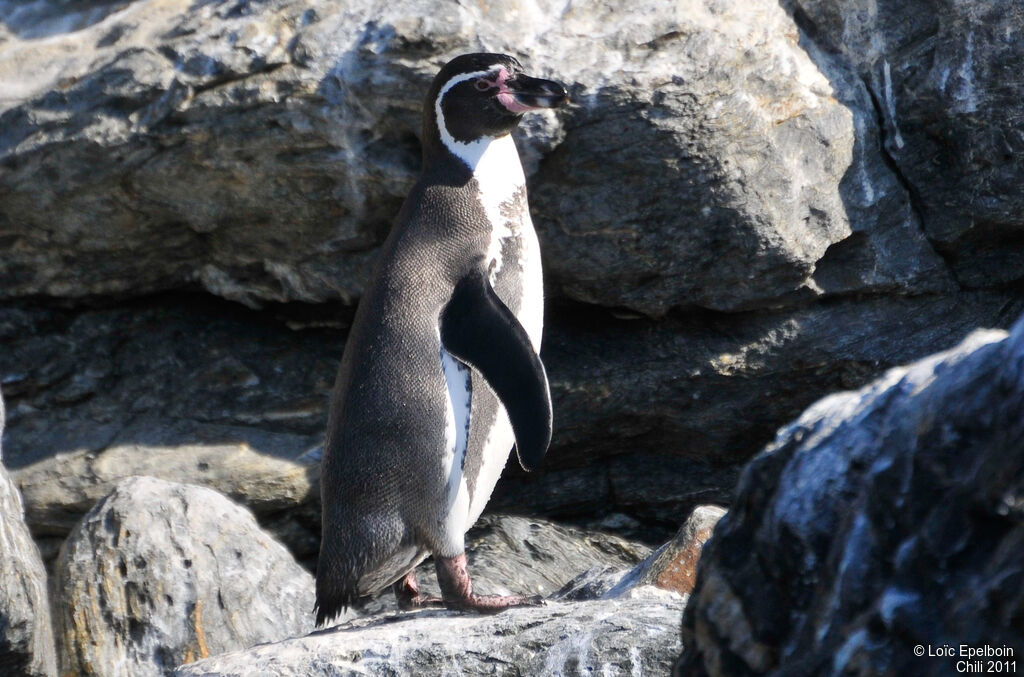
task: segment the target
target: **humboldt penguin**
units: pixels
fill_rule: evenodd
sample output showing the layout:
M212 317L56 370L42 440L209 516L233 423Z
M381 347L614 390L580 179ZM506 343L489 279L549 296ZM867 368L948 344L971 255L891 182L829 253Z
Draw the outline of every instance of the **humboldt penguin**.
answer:
M539 353L543 321L543 293L540 252L527 205L524 173L511 133L528 111L558 107L569 101L564 87L556 82L527 76L518 60L506 55L477 53L455 57L440 70L428 91L423 112L423 171L409 194L380 253L374 276L361 300L348 337L332 396L322 463L322 538L316 581L316 613L319 626L364 596L393 585L401 609L440 605L455 609L490 613L531 601L519 595L485 596L474 593L466 565L465 534L482 513L514 444L522 468L533 471L540 463L552 436L552 414L548 381ZM420 593L412 570L429 555L433 556L442 599L430 598Z

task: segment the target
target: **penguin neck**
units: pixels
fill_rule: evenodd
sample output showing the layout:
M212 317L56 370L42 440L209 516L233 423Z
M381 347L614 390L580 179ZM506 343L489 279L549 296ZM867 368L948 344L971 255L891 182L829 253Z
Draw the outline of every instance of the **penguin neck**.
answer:
M516 147L511 135L506 135L494 138L487 137L467 143L463 143L450 139L444 139L444 146L454 157L468 168L472 176L477 182L482 199L504 201L525 185L525 177Z
M433 147L424 149L424 169L433 168L447 174L461 175L467 183L470 178L476 179L483 194L497 191L503 194L516 191L526 183L519 156L514 142L509 134L496 137L484 137L468 142L461 142L455 139L446 130L440 131L440 138L435 137Z

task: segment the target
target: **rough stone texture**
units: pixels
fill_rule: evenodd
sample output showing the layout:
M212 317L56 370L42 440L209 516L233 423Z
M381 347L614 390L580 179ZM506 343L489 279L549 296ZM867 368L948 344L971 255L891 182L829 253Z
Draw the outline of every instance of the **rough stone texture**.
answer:
M835 394L818 402L779 434L775 442L745 469L734 505L703 550L696 588L684 617L683 640L686 649L676 672L681 675L954 675L957 658L917 657L914 646L1012 647L1017 653L1024 644L1024 562L1024 334L1024 317L1007 333L979 330L954 349L892 371L859 391Z
M716 506L698 506L685 521L673 539L660 547L630 569L617 568L613 563L607 563L589 568L568 582L551 596L552 599L565 600L614 599L646 585L687 596L693 588L697 565L703 545L710 536L715 525L726 512L723 508Z
M361 290L367 267L416 171L420 98L437 67L455 53L474 49L528 54L529 67L568 82L576 105L560 117L539 117L523 130L524 153L536 186L532 197L553 291L570 298L660 315L679 305L731 309L833 291L888 289L916 292L949 288L948 274L909 215L906 193L883 164L867 102L836 90L796 42L796 27L774 0L731 4L714 0L579 7L559 2L524 3L514 0L469 7L427 0L357 3L281 0L260 3L139 0L130 3L16 12L13 1L0 52L0 76L9 84L0 105L0 182L7 194L0 210L0 288L6 297L33 295L76 297L198 287L241 302L354 300ZM851 225L851 211L867 204L875 208ZM818 263L828 260L826 279L815 281ZM840 184L854 174L856 190Z
M315 320L293 314L275 318L228 304L187 298L163 300L157 308L137 304L81 312L26 307L0 309L0 377L8 394L11 426L5 459L25 495L27 518L36 536L59 538L119 479L141 473L214 487L247 504L299 558L315 557L319 540L317 447L323 435L327 398L342 346L342 329L310 326ZM653 531L633 533L655 543L669 539L694 504L729 501L739 465L771 436L780 421L792 418L825 391L859 386L875 372L954 344L977 325L1006 325L1024 306L1019 296L976 293L960 297L840 302L818 309L651 320L619 320L605 314L568 312L553 306L544 349L556 411L556 437L541 472L529 476L510 463L491 506L498 511L580 518L616 511L632 516Z
M1024 8L1014 0L959 1L955 0L880 0L868 4L857 0L785 0L801 27L810 51L823 70L864 82L882 124L885 154L912 196L927 237L949 262L961 286L978 287L1024 279L1024 197L1019 189L1024 169L1024 115L1021 108L1022 84L1017 74L1024 57L1024 46L1018 38L1024 28Z
M30 677L54 677L57 673L55 648L47 592L47 578L39 552L24 521L23 506L19 492L4 466L0 462L0 674L16 677L22 675ZM4 427L4 403L0 394L0 435Z
M565 139L546 159L532 192L549 270L561 291L573 299L609 306L623 306L656 316L671 307L692 305L721 310L763 306L822 294L872 289L933 290L948 288L948 275L910 217L905 194L870 144L875 128L840 81L830 83L795 44L796 29L774 3L685 2L638 4L627 18L617 9L595 18L605 26L628 25L621 32L602 30L587 48L569 43L560 62L573 62L572 53L601 51L603 65L580 93L580 109L565 121ZM878 201L885 209L861 209Z
M485 516L468 532L466 542L469 571L472 577L474 591L483 594L521 594L546 597L565 588L583 572L593 569L618 573L619 578L651 554L648 546L603 532L569 527L541 519L492 514ZM344 619L398 612L393 593L389 589L364 601L359 608L350 610ZM416 571L421 590L427 595L440 596L432 560L427 559ZM599 595L594 588L588 588L586 592L578 591L566 599L596 599Z
M10 418L19 435L10 437L7 459L24 494L29 523L37 536L63 537L92 505L124 477L146 475L212 487L251 507L301 557L317 551L319 535L318 506L308 507L320 471L317 451L325 420L325 400L342 348L336 332L288 330L283 324L221 303L213 308L191 299L157 309L134 306L87 312L0 310L2 380L11 396Z
M553 601L543 608L514 609L492 618L441 611L398 613L390 590L348 612L336 628L306 637L202 661L177 671L181 675L244 674L307 675L369 672L400 675L503 674L517 670L522 674L584 674L589 670L601 670L605 674L655 674L665 671L674 656L671 649L679 643L671 635L685 598L650 588L637 588L638 580L599 602L580 602L598 597L596 587L553 598L576 602ZM599 532L574 529L535 519L493 515L485 516L466 538L474 590L486 594L522 593L548 596L577 573L591 567L617 572L616 581L651 552L647 547ZM422 564L417 575L423 592L439 595L431 563Z
M648 547L605 533L567 527L539 519L502 515L484 516L468 536L467 543L470 571L474 576L474 589L484 594L525 594L546 597L560 588L579 572L595 566L623 569L636 565L651 553Z
M685 521L673 539L659 548L627 574L605 594L612 596L632 587L648 585L681 594L688 594L693 590L697 568L704 544L709 539L716 524L727 511L719 506L698 506Z
M142 472L212 486L244 502L302 559L318 548L315 456L346 324L374 254L417 169L420 97L438 64L456 52L477 49L511 50L536 72L569 83L575 106L528 120L519 138L546 265L549 300L544 353L555 402L556 436L543 473L527 477L512 463L491 505L497 509L588 520L614 511L636 520L649 543L664 541L695 504L730 501L738 469L778 428L827 391L858 386L885 369L948 347L979 326L1006 326L1022 309L1018 216L1014 158L999 155L998 142L1013 146L1018 82L1003 72L1020 47L1011 39L1022 14L1003 0L901 7L883 0L870 12L854 2L697 0L610 5L514 0L462 5L426 0L331 2L325 0L0 2L0 376L12 399L8 462L25 495L27 520L48 557L81 514L123 476ZM916 96L915 73L946 73L949 96ZM984 107L965 115L955 96L970 82ZM264 308L257 314L209 301L212 295ZM938 199L949 186L955 209Z
M395 617L360 619L304 637L213 658L182 667L174 674L180 677L250 676L308 677L349 674L442 676L455 674L482 675L516 674L545 676L579 674L630 675L664 675L679 649L678 620L686 598L652 588L642 588L620 599L583 602L548 602L545 606L514 609L490 617L442 611L429 611Z
M64 545L57 566L58 641L61 647L61 669L63 674L136 677L167 675L179 664L212 655L303 634L312 629L313 579L283 547L259 529L251 513L211 490L144 477L125 479L86 515Z

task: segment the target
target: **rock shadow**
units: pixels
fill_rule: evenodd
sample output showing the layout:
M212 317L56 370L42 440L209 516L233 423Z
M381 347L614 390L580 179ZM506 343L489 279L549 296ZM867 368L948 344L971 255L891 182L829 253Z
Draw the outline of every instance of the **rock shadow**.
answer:
M315 552L319 534L318 516L310 504L318 502L319 448L325 424L327 403L352 310L341 306L321 309L314 321L299 307L268 308L261 312L204 295L169 294L87 309L69 309L24 301L0 307L0 367L8 411L3 460L25 492L29 521L36 535L62 536L119 478L139 474L210 486L249 505L301 558ZM281 519L280 513L294 511L292 519Z

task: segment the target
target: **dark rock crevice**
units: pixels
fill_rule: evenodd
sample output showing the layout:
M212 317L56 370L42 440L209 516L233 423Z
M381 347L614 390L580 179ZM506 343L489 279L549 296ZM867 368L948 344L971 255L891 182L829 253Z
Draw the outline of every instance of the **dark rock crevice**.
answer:
M841 100L856 115L864 114L872 123L872 134L860 134L857 143L869 145L865 150L880 159L890 176L896 181L909 209L908 220L930 254L943 261L944 273L957 289L963 289L956 275L956 269L951 259L930 236L926 227L927 211L920 193L888 147L893 141L888 117L874 84L877 79L874 74L867 72L848 55L846 47L836 42L832 33L818 25L798 0L780 0L780 6L790 15L799 31L801 43L823 74L829 77ZM865 96L847 91L851 86L861 89ZM864 251L864 247L848 246L853 251ZM837 77L836 68L844 72L842 77ZM868 233L860 233L861 237L868 238ZM882 289L881 294L894 291ZM900 294L908 291L895 289ZM871 144L871 136L877 137ZM921 293L912 290L908 293Z
M918 227L922 235L929 241L932 251L944 260L950 276L956 282L959 289L964 289L957 276L956 266L950 256L935 242L928 238L928 229L923 226L927 217L926 209L919 191L915 187L908 176L904 173L897 160L889 150L889 144L894 142L888 129L887 118L878 94L873 87L871 77L863 76L861 78L865 90L868 94L875 114L879 135L878 152L883 161L903 189L908 198L909 204L914 215L914 222Z

